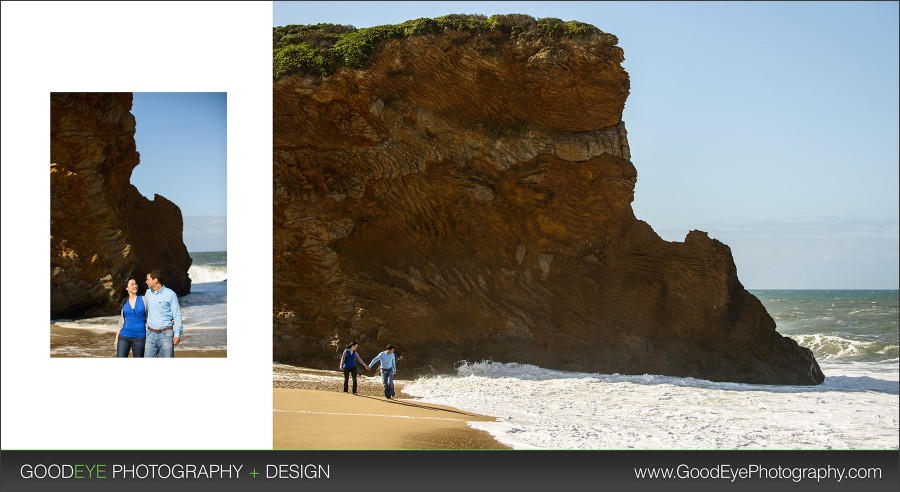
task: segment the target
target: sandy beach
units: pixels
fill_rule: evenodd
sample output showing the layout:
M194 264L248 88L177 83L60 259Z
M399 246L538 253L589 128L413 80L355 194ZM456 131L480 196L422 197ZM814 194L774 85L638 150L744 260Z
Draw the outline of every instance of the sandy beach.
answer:
M467 426L467 422L494 421L492 417L461 411L451 407L419 402L403 393L401 381L394 383L398 395L392 401L384 398L379 380L360 374L358 396L342 392L343 376L337 371L322 371L277 365L273 372L273 449L351 449L355 450L412 449L509 449L487 433Z

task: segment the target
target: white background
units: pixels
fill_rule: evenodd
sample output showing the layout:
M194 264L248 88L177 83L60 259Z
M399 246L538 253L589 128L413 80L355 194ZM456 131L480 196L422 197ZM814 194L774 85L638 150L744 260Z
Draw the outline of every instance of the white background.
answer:
M2 2L2 294L2 413L1 449L271 449L272 285L271 251L272 167L271 2L200 2L96 2ZM228 92L228 358L182 358L129 363L113 359L49 358L49 98L50 92Z

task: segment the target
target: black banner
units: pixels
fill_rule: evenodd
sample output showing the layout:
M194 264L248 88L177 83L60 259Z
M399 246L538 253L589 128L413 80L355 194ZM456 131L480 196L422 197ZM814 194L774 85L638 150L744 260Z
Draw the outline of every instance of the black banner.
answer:
M527 450L468 451L8 451L0 451L3 492L52 491L340 491L355 490L368 492L383 491L650 491L898 491L900 451L531 451Z

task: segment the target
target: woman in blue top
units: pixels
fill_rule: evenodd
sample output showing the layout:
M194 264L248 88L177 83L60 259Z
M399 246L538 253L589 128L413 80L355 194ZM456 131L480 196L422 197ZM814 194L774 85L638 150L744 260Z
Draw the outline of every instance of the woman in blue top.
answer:
M127 357L130 350L134 358L144 358L144 351L146 335L147 303L146 298L137 295L138 287L137 281L133 278L128 280L125 290L127 296L123 302L114 344L116 351L117 357Z
M360 357L357 351L358 346L357 342L353 341L347 346L342 355L340 363L340 368L343 372L344 376L344 383L343 390L346 394L348 391L348 380L350 375L352 375L353 382L352 387L353 394L357 395L357 382L358 370L356 364L358 362L364 366L368 371L369 368Z

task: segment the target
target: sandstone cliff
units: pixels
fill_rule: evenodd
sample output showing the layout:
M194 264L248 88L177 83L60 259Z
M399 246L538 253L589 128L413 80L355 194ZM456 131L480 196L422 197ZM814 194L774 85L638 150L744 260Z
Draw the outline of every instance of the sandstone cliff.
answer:
M131 113L132 93L52 93L51 98L51 158L50 162L51 206L50 252L51 260L51 318L69 318L115 314L117 298L128 277L135 276L141 288L145 290L144 278L151 268L161 268L166 274L165 284L181 296L190 292L190 282L187 273L191 260L182 241L183 223L180 208L159 194L150 202L130 182L131 173L139 161L134 138L136 123Z
M665 242L630 209L637 178L621 117L630 85L616 37L583 24L518 16L455 16L358 31L346 26L290 26L275 29L274 134L274 352L275 361L335 369L344 343L359 340L361 353L371 358L388 343L396 345L404 373L449 370L460 360L518 362L565 370L633 374L649 373L755 383L816 385L825 379L810 351L776 332L775 323L758 300L741 286L729 247L695 230L681 242Z

